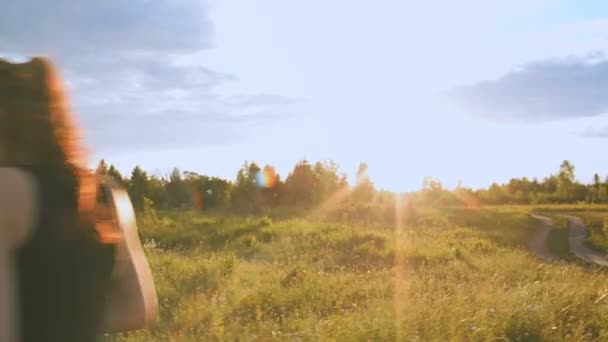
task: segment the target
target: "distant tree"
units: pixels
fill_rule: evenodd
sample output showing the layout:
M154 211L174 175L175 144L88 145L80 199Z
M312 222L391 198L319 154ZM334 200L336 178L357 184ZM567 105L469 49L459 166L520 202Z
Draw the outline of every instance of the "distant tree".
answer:
M338 166L335 162L328 160L329 161L315 163L313 171L315 175L318 180L318 186L316 200L319 201L323 201L325 200L337 192L340 188L344 186L343 181L341 177L338 172Z
M432 177L426 176L428 177L424 177L423 182L421 193L423 203L427 204L431 204L433 205L438 204L439 199L441 198L444 191L443 184L437 179Z
M188 193L184 192L181 196L185 196L183 200L189 201L196 209L205 211L208 210L224 209L228 207L230 198L231 186L231 182L215 177L210 177L205 175L201 175L193 172L184 172L184 178L182 182L185 187L188 191Z
M367 203L371 202L374 198L375 194L375 189L373 184L368 175L368 163L360 163L356 176L356 185L354 189L351 194L351 198L354 202L363 203Z
M367 173L368 169L369 168L367 163L361 162L358 168L358 170L356 176L356 181L357 185L362 183L368 180L369 178Z
M295 165L293 171L286 177L283 197L286 203L297 206L308 207L316 203L317 195L317 191L319 188L319 180L310 163L306 160L302 160Z
M201 175L195 172L185 171L183 174L183 179L179 185L180 194L179 207L192 207L198 210L204 210L203 201L203 195L205 184L207 180L208 176Z
M598 173L595 173L593 177L593 185L598 193L600 189L600 188L602 184L601 183L600 177Z
M282 189L280 176L277 173L273 165L265 165L263 169L256 174L256 183L258 187L259 195L259 200L261 201L261 205L265 207L277 207L280 203L280 193ZM263 182L260 184L257 182Z
M111 164L106 174L106 176L110 177L111 178L121 186L123 187L127 187L128 183L117 169L112 165Z
M148 178L146 172L142 170L138 165L133 170L130 177L128 192L130 196L133 206L136 210L141 211L144 206L144 199L148 193Z
M118 186L122 187L127 188L128 184L128 179L123 178L119 171L112 165L108 166L107 162L103 159L101 159L97 166L95 171L96 175L111 178Z
M602 182L600 181L598 193L598 202L603 203L604 203L608 202L608 184L607 186L606 182Z
M108 172L108 166L105 160L103 159L101 159L98 164L96 168L95 173L100 176L103 176L107 174Z
M147 184L148 186L148 191L147 196L150 200L154 208L161 209L169 209L169 198L166 187L166 181L160 177L152 175L154 176L149 177Z
M535 191L534 187L536 186L525 177L521 178L514 178L509 181L504 190L502 194L502 200L504 203L517 204L527 204L531 203Z
M220 178L214 177L207 178L203 184L202 198L203 198L203 210L221 209L225 209L229 206L232 187L232 184L229 182Z
M560 166L560 167L558 175L558 180L563 183L570 183L570 184L575 182L574 166L567 160L564 160Z
M230 199L231 207L235 212L242 213L259 213L262 209L262 202L261 191L256 178L261 169L255 162L251 163L245 162L245 163L238 172Z
M191 189L189 189L188 184L182 177L181 173L178 168L174 168L170 174L169 178L165 186L167 191L169 206L172 208L182 208L191 207L193 203L193 199ZM192 177L192 174L189 175Z
M506 202L506 191L500 186L496 183L492 183L490 187L487 192L488 198L488 202L491 204L500 204Z
M555 175L551 175L543 179L541 186L541 190L538 192L544 195L551 195L553 199L553 195L556 193L558 186L558 179Z
M587 201L593 203L599 203L600 201L600 193L602 189L601 189L603 186L599 176L596 172L593 177L593 182L588 188Z
M459 184L455 190L454 189L454 193L457 203L453 203L455 204L464 206L469 207L477 207L479 204L479 200L476 195L474 191L470 188L464 187L459 181Z
M568 160L564 160L561 165L557 177L557 186L556 193L557 197L560 202L569 202L574 201L578 199L583 200L584 198L578 198L577 188L575 185L575 180L574 167Z

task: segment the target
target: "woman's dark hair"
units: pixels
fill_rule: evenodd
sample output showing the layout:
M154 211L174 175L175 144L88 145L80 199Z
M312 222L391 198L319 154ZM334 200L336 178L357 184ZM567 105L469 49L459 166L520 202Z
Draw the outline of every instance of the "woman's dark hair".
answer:
M58 73L50 61L44 58L34 58L26 63L13 63L0 59L0 166L44 166L56 176L57 181L74 190L77 203L81 213L91 212L94 206L97 186L97 181L93 174L86 168L86 154L81 142L78 130L67 104L67 97L60 80Z

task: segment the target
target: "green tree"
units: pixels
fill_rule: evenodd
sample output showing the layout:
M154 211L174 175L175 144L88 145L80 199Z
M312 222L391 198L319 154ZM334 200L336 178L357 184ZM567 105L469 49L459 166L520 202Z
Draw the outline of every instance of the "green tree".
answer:
M109 177L114 181L120 186L126 188L128 184L127 183L127 182L118 170L112 165L111 164L106 174Z
M329 161L315 163L313 171L315 175L318 180L318 187L316 195L316 201L323 201L325 200L334 194L343 186L341 177L338 172L338 166L335 162L328 160Z
M360 163L356 176L356 185L351 195L352 200L359 203L368 203L372 201L374 197L375 193L375 189L373 184L370 179L367 173L368 171L368 167L367 163Z
M148 177L145 171L144 171L138 166L136 166L131 173L131 177L129 183L128 192L130 196L134 209L140 211L144 208L144 199L148 194L149 190L148 185Z
M280 192L282 189L280 176L277 173L273 165L265 165L258 177L256 175L256 183L258 186L258 190L260 193L260 201L264 207L277 207L280 203ZM264 184L257 184L258 179L264 182Z
M231 185L228 181L215 177L210 177L205 175L201 175L193 172L185 172L183 182L188 190L190 199L194 207L200 210L208 210L223 209L227 208L230 200Z
M286 177L283 196L286 203L297 206L305 207L309 207L317 202L317 191L319 188L319 180L310 163L306 160L302 160L295 165L293 171Z
M604 203L608 202L608 184L607 186L606 182L600 182L600 184L598 192L598 202L600 203Z
M574 167L568 160L564 160L561 165L557 177L557 185L556 194L559 201L564 202L568 202L573 200L577 197L575 183Z
M155 175L149 177L147 184L148 188L147 198L149 198L153 207L159 209L169 209L169 198L166 187L166 181L160 177Z
M505 189L504 189L496 183L494 181L490 187L487 192L488 198L488 202L491 204L498 204L505 203L506 201L506 197L507 197Z
M231 208L238 213L259 213L262 209L262 200L260 188L256 179L257 174L262 170L255 162L251 163L245 162L239 171L238 171L232 194L230 199L231 203Z
M224 209L229 206L232 187L232 184L229 182L220 178L215 177L211 177L206 179L203 186L203 190L202 194L203 198L203 209Z
M95 173L99 176L105 176L108 172L108 166L105 160L103 159L101 159L98 164L96 168Z
M455 189L454 193L458 203L454 204L462 205L468 207L474 207L478 205L479 201L474 191L470 188L462 186L459 181L459 186Z
M554 194L557 190L558 184L558 180L556 176L552 175L550 175L544 179L542 184L541 185L541 191L538 191L545 194Z
M598 203L601 201L600 198L600 193L602 190L603 185L602 185L599 174L595 173L593 177L593 183L589 186L588 193L588 201L594 203Z
M442 183L437 179L429 176L425 177L424 176L421 194L421 199L423 203L427 204L431 204L433 205L438 204L439 199L442 197L444 190Z
M183 179L180 171L175 167L170 174L167 182L165 187L167 192L169 205L172 208L187 208L193 205L191 191L188 186L189 184ZM191 173L187 173L187 177L190 174L190 177L192 177Z

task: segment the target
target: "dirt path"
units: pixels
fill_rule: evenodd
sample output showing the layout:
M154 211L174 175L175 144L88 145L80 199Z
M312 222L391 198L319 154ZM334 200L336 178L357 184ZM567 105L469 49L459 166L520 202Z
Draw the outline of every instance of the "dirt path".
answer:
M608 258L606 254L601 252L595 251L585 244L586 228L582 221L577 217L563 215L569 220L569 239L570 249L573 254L584 261L604 266L608 266Z
M531 217L539 221L540 224L537 230L529 244L529 247L532 252L540 258L550 261L557 261L560 259L551 253L547 245L547 239L552 228L553 222L550 218L543 216L532 214Z

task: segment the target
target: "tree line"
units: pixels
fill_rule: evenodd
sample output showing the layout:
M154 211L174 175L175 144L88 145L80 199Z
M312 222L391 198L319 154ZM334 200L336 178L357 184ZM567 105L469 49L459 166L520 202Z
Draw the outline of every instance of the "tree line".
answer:
M566 159L560 166L557 172L540 180L536 178L530 179L526 177L510 179L506 184L493 183L488 188L474 190L458 185L455 190L451 191L444 189L439 181L429 178L425 179L422 190L416 195L420 201L444 204L484 205L513 204L552 204L585 203L608 203L608 178L602 180L598 173L594 174L592 184L585 184L577 181L574 173L575 167Z
M164 176L151 175L137 165L129 176L123 176L114 166L101 159L95 171L100 175L108 176L129 192L134 208L138 211L150 206L160 210L179 209L193 209L205 211L230 211L242 214L262 214L273 208L292 208L309 209L320 206L329 201L336 207L377 206L394 203L396 194L376 189L367 175L368 164L360 163L355 184L349 184L346 175L340 172L337 164L332 161L317 162L313 164L306 160L298 162L284 180L275 172L274 166L268 165L262 167L254 162L247 162L237 171L236 178L232 181L188 171L183 172L177 169ZM400 194L401 199L411 205L469 206L507 204L581 203L608 203L608 178L602 181L596 173L591 184L584 184L576 181L573 164L564 160L556 173L542 179L514 178L504 184L493 183L488 188L475 190L459 185L453 190L446 189L438 179L425 178L420 191Z
M140 211L146 205L151 205L157 209L195 209L212 211L217 210L231 210L238 213L262 213L265 209L282 206L309 208L325 200L342 189L347 189L349 185L345 174L339 173L338 166L332 161L319 162L312 164L305 160L298 162L284 181L276 172L274 167L269 165L261 167L254 162L247 162L238 170L235 181L204 175L189 171L181 172L177 168L165 176L151 175L138 166L134 168L129 176L124 176L112 165L108 165L105 160L100 160L96 170L97 174L110 177L117 183L128 191L135 209Z

